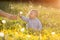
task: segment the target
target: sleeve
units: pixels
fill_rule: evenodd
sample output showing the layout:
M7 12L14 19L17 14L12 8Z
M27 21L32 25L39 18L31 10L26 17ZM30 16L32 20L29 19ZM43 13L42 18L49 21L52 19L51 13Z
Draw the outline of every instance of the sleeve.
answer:
M21 19L24 21L28 22L28 18L24 16L21 16Z
M42 24L39 20L39 22L38 26L40 27L38 27L41 32L42 28Z

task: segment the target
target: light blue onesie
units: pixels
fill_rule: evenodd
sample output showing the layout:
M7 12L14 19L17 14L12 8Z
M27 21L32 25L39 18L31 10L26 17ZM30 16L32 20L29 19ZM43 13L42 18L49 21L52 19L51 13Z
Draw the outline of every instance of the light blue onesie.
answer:
M38 18L32 19L25 17L26 16L21 16L21 19L27 22L26 27L28 28L26 29L31 28L34 30L36 30L41 31L42 29L42 25L39 19Z

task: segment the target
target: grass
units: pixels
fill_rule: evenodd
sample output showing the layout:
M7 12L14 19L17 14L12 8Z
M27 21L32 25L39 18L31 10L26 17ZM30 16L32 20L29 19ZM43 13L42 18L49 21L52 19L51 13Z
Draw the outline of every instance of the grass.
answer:
M23 12L23 15L25 15L26 17L27 14L31 9L37 9L39 14L38 17L42 23L43 26L43 30L41 31L40 36L34 36L33 33L30 34L28 34L28 30L26 30L26 26L25 25L27 24L22 20L20 18L18 20L10 20L2 17L0 17L0 32L4 33L4 37L1 38L1 40L2 40L2 38L4 38L5 40L60 40L60 10L54 8L46 7L40 5L30 4L29 3L14 3L14 2L13 3L11 2L8 5L6 5L7 7L4 6L4 7L1 5L0 6L2 6L2 8L0 7L1 10L3 8L3 10L5 10L6 12L17 15L21 11ZM4 24L4 23L2 23L2 20L5 20L7 22ZM2 2L1 3L3 3L3 5L6 3L7 4L8 2L4 2L4 3ZM21 31L22 28L24 28L23 32ZM5 7L5 8L4 7ZM7 8L8 7L8 8ZM40 38L39 38L40 37Z

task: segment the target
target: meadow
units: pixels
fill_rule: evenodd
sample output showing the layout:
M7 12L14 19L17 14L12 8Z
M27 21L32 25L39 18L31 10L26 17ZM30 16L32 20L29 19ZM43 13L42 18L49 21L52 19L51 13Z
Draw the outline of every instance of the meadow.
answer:
M15 14L13 15L18 15L19 12L22 12L24 16L28 17L28 12L32 9L37 9L39 14L38 17L41 22L42 22L43 28L39 36L35 35L32 34L34 33L28 34L28 30L26 30L26 22L22 20L18 17L18 19L16 20L12 20L2 17L0 17L0 40L60 40L60 9L56 9L51 7L47 7L37 4L28 3L16 2L0 2L0 9L8 13Z

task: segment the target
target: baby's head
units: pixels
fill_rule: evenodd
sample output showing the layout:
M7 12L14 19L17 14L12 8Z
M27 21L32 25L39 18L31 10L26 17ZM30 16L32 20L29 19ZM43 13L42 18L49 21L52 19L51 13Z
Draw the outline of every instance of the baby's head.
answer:
M38 11L36 10L31 10L29 14L29 18L33 19L37 17L38 15Z

